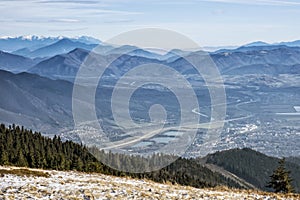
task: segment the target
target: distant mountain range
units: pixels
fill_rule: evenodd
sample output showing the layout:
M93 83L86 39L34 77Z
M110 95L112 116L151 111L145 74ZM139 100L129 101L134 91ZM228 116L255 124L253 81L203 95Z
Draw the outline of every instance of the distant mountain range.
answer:
M203 51L192 52L176 49L170 51L163 55L129 45L119 46L109 45L90 37L67 38L63 37L47 38L32 36L33 37L0 38L0 90L4 95L0 99L0 122L11 123L16 123L40 130L48 134L59 130L72 129L73 125L72 116L72 96L73 82L81 65L90 53L99 59L97 65L102 65L112 58L117 58L106 72L107 82L111 83L135 67L140 65L152 63L166 65L182 74L190 81L199 86L204 87L203 79L199 76L195 76L195 71L185 58L196 59L203 55ZM247 124L258 126L262 124L274 123L274 132L282 130L276 126L282 122L276 118L276 112L293 112L300 96L299 90L300 86L299 80L300 68L300 49L296 41L289 43L268 44L263 42L257 42L232 49L221 49L209 54L223 76L225 84L229 106L227 118L245 116L246 120L232 123L239 123L237 127ZM201 88L197 94L201 100L209 103L209 95ZM278 109L270 108L264 113L264 108L274 105ZM168 101L161 90L158 95ZM209 115L208 106L204 112ZM292 128L291 134L298 131ZM253 141L252 145L257 145L256 141ZM98 109L99 113L106 111ZM233 131L228 128L228 132L232 133ZM274 155L281 154L273 151ZM97 96L97 100L101 98Z
M28 70L31 73L37 74L41 76L47 77L52 79L56 79L73 80L76 75L79 68L86 57L89 53L89 51L87 50L77 48L73 50L66 54L57 55L42 61Z
M216 53L211 54L213 59L223 74L241 75L246 74L268 74L272 75L285 74L299 74L300 70L300 47L290 47L279 45L281 46L275 46L241 47L237 49L233 50L226 51L220 51Z
M291 47L300 47L300 40L294 40L296 41L285 42L269 43L268 43L261 41L259 41L253 42L242 46L248 47L259 46L270 46L275 45L275 46L279 45L283 45Z
M221 51L215 53L211 53L211 57L218 67L222 74L237 74L241 75L246 74L267 74L271 75L286 74L298 74L300 65L300 47L289 47L283 45L279 46L241 47L235 50ZM39 74L39 75L51 78L60 78L65 80L69 80L74 78L80 66L90 51L85 48L77 48L67 53L54 56L39 63L29 69L29 72ZM164 56L160 56L143 50L136 49L129 53L130 59L123 55L119 59L123 63L122 66L127 66L132 68L137 65L155 62L171 66L182 72L191 67L189 65L185 60L185 58L171 52L170 52ZM106 52L103 56L115 55L121 54L122 51L126 52L127 47L123 47L121 52L120 47ZM200 52L189 53L185 52L186 56L197 57L203 53Z
M240 46L242 47L253 47L270 46L278 46L282 45L292 47L300 47L300 40L295 40L297 41L285 42L269 43L261 41L257 41L253 42L243 45ZM239 46L205 46L203 49L210 52L213 52L221 50L233 50L239 48Z
M63 39L68 39L74 42L78 42L86 44L104 44L100 40L92 37L86 36L82 36L70 38L62 36L54 37L49 37L30 35L28 36L22 36L14 37L4 36L0 37L0 50L7 52L25 53L27 51L31 52L43 47L53 44ZM296 40L294 41L284 42L270 43L259 41L252 42L241 46L246 47L260 46L264 46L283 45L291 47L300 47L300 40ZM232 45L230 46L204 46L203 49L207 51L212 52L217 51L221 49L235 49L240 46Z
M49 53L54 54L55 50L60 51L68 48L73 50L66 53L56 55L42 60L34 59L8 53L0 52L0 69L15 73L28 72L16 75L9 75L3 71L0 74L1 81L7 80L1 84L2 88L13 96L26 95L19 98L26 104L26 99L30 100L36 88L34 84L27 84L34 80L37 85L43 85L44 91L40 94L48 93L44 95L55 99L59 99L55 91L59 90L62 92L67 87L71 94L72 85L65 82L59 82L59 80L64 80L73 82L79 68L91 50L86 50L93 47L93 45L74 41L67 39L62 39L55 43L39 49L33 52ZM282 74L300 74L300 47L290 47L282 46L259 46L241 47L234 50L222 51L211 53L211 57L218 67L223 75L244 75L251 74L276 76ZM114 48L110 46L100 46L98 50L102 51L102 55L97 55L104 59L108 58L123 51L130 51L131 48L135 50L128 55L122 55L118 60L114 66L117 70L112 69L110 72L114 77L123 73L136 66L149 63L157 63L167 65L177 70L181 73L187 75L191 73L189 65L184 58L181 58L178 54L197 58L202 52L186 52L179 50L174 50L159 58L163 60L155 59L159 55L129 46ZM64 110L63 102L50 104L44 100L37 100L46 104L41 111L37 109L31 113L39 113L55 104L60 110ZM2 97L2 108L10 110L8 108L15 109L13 105L9 106L7 104L13 101L5 101ZM35 103L28 101L26 108L35 107ZM64 111L70 117L71 108ZM14 89L22 87L23 92ZM15 110L9 112L18 113L21 111ZM70 104L70 95L67 100ZM78 45L85 48L77 48ZM24 91L29 91L25 95ZM53 80L58 80L58 82L52 81ZM52 111L44 111L52 113ZM46 51L49 47L49 52ZM45 79L41 77L50 78ZM60 114L59 117L64 116Z
M73 80L80 66L88 54L92 51L100 56L108 57L115 55L122 55L118 62L124 67L118 68L121 70L134 67L133 64L137 65L154 62L164 64L172 67L182 72L189 68L184 56L195 57L201 56L202 52L192 52L175 49L163 55L158 54L136 47L128 45L120 46L113 46L101 43L100 41L90 37L67 38L63 37L50 37L46 38L42 37L32 36L28 37L4 38L0 39L0 69L16 73L21 72L29 72L53 79ZM235 49L223 49L210 53L211 57L216 64L222 74L233 75L256 74L267 74L271 75L286 74L298 74L300 63L300 47L297 46L300 42L298 41L274 44L272 45L259 41L242 46ZM9 53L3 51L8 50L16 50Z
M59 40L68 39L73 41L74 42L78 42L86 44L100 44L101 42L100 40L90 37L84 36L73 38L69 38L61 36L57 37L49 37L29 36L21 36L17 37L0 37L0 50L8 52L19 52L34 51L38 49L55 43L59 41Z
M250 43L242 46L247 47L262 46L270 46L271 44L265 42L259 41L254 42Z
M65 38L60 40L52 44L45 46L44 46L33 51L28 50L30 49L25 48L12 52L14 54L20 55L32 58L42 57L40 58L55 56L55 55L67 53L71 51L76 48L82 48L87 50L91 50L97 46L97 44L88 44L76 41L74 41L70 39Z

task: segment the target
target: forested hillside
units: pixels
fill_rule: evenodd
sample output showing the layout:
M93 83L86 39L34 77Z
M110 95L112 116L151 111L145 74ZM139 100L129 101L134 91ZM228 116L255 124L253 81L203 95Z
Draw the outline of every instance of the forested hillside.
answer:
M12 165L24 167L63 170L74 170L88 172L97 172L110 175L123 176L129 176L135 178L144 178L159 182L166 182L175 183L183 185L187 185L200 188L205 187L212 187L222 185L231 187L242 188L239 184L225 177L218 173L215 173L202 165L194 159L188 159L180 158L172 164L158 171L147 173L126 173L115 170L108 167L99 162L90 152L85 146L69 141L63 142L56 136L52 139L42 136L41 133L31 131L15 125L7 127L3 123L0 127L0 165ZM111 154L110 157L112 161L119 155ZM137 158L137 162L142 160Z
M226 170L236 175L259 188L263 190L269 190L271 189L266 187L266 186L274 170L278 165L279 158L270 157L265 155L261 153L248 148L243 149L235 149L219 152L212 154L208 155L205 159L207 163L213 164L222 167ZM300 166L296 164L290 162L286 162L286 168L291 171L291 176L293 180L292 184L297 192L300 192Z

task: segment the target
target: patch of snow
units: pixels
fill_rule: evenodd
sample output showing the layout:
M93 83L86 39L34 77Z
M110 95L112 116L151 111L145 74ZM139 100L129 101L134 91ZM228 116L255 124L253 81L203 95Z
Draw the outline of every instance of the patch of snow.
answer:
M49 174L49 177L28 176L21 176L10 174L5 174L1 177L0 188L0 199L53 199L235 199L276 199L275 194L269 193L259 193L251 191L235 190L200 189L184 186L157 183L150 181L138 179L133 179L125 177L116 177L93 173L90 174L71 171L71 172L54 171L35 169L30 169L30 170L43 172ZM0 167L0 169L12 170L13 169L19 169L16 167ZM298 199L297 195L294 199Z

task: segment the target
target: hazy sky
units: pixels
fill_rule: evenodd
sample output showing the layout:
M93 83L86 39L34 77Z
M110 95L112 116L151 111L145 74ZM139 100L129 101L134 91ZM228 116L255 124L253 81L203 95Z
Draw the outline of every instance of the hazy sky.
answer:
M55 36L59 35L70 36L89 35L100 39L105 40L125 31L146 27L167 28L184 34L197 42L202 46L231 45L237 45L259 40L270 42L288 41L300 39L300 1L294 0L185 0L101 0L0 0L0 36L38 35L51 36Z

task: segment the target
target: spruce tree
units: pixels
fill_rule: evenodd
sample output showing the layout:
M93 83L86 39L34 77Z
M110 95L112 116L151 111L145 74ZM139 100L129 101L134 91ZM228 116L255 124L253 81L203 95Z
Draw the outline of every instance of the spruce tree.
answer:
M290 177L290 171L286 170L285 165L285 158L279 160L279 166L275 169L273 173L270 177L271 179L267 186L268 187L273 188L276 193L290 193L294 191L294 190L291 184L292 180Z

